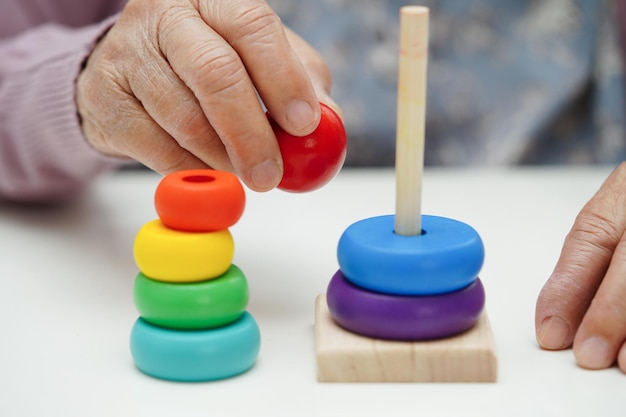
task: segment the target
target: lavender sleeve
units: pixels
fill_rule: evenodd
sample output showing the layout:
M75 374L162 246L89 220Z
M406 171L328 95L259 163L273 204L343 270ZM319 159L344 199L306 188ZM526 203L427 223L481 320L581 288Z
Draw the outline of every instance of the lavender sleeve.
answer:
M57 201L69 198L81 192L99 175L129 161L106 157L88 146L82 134L75 104L75 81L83 62L100 36L115 22L115 15L97 24L76 28L52 24L43 24L18 35L0 40L0 198L22 201Z

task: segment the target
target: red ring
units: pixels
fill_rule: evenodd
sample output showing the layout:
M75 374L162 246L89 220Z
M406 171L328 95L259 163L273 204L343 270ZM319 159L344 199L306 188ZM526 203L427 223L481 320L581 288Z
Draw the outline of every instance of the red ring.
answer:
M164 225L173 229L192 232L207 232L227 229L238 221L243 213L245 202L245 193L240 181L235 175L227 172L208 169L199 169L181 171L166 175L156 188L154 202L157 213Z

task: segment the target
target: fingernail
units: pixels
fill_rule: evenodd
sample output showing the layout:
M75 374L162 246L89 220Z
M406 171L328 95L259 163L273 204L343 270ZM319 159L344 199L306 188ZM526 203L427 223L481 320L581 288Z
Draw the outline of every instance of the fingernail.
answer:
M303 131L310 127L315 122L315 110L306 102L301 100L297 100L290 103L287 108L287 112L286 116L287 120L296 131Z
M610 363L608 343L602 337L594 336L585 340L580 346L576 353L576 359L578 364L584 368L595 369L599 369L607 367Z
M618 354L617 361L618 365L622 372L626 374L626 344L623 344Z
M251 182L254 187L259 190L268 190L276 186L279 182L281 178L280 169L278 163L272 159L268 159L254 166L251 171Z
M570 328L568 324L560 318L555 316L552 316L545 319L542 323L538 332L538 341L541 346L546 349L562 349L566 347L569 335L570 335Z

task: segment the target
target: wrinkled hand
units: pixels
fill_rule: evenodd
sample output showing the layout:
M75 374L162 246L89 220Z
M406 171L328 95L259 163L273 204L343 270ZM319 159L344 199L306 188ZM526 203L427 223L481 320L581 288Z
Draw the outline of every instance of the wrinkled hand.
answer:
M601 369L614 365L616 361L621 370L626 372L626 163L622 163L608 178L596 194L582 209L564 243L563 249L554 271L539 295L536 310L537 339L542 348L554 350L572 347L577 361L582 368Z
M94 148L107 155L130 157L163 174L183 169L211 168L236 172L251 189L261 192L274 188L282 178L282 161L276 140L259 101L259 96L276 121L289 133L299 136L313 132L320 119L319 100L334 105L328 96L331 81L327 66L317 52L284 26L269 6L262 0L130 0L116 23L94 49L77 81L76 100L86 138Z

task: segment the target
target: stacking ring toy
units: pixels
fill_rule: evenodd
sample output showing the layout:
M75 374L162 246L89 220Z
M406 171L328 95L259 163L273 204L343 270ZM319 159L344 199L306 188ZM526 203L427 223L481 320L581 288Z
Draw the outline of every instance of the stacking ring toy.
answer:
M204 232L225 229L235 224L243 214L245 203L245 192L238 178L233 174L227 172L203 169L175 172L164 177L156 188L155 195L155 208L159 217L166 226L175 229L194 232Z
M175 329L205 329L221 326L236 321L244 312L248 302L249 294L247 281L242 271L233 264L225 274L217 278L205 281L190 283L172 283L153 280L148 278L144 274L139 273L134 284L134 303L142 318L149 323L159 326Z
M250 314L245 312L240 319L230 325L212 329L191 331L168 329L152 325L140 318L136 321L131 333L131 352L136 365L144 373L162 379L178 381L207 381L227 378L243 373L254 365L260 349L260 334L258 326Z
M234 242L231 234L228 229L211 232L192 233L180 231L168 228L159 219L146 223L137 233L134 244L134 255L138 268L148 277L159 281L176 282L191 282L205 280L218 277L225 273L231 265L234 255Z
M327 304L332 317L338 325L352 332L378 339L401 340L411 341L418 340L426 340L446 337L463 332L476 324L484 307L485 295L481 281L477 278L474 282L464 289L446 294L426 296L399 296L372 292L352 285L339 270L330 281L327 291Z
M394 233L394 215L387 215L361 220L351 225L345 230L338 243L337 255L340 269L349 281L360 287L377 292L400 295L424 295L439 294L458 290L471 284L481 269L484 259L484 247L479 235L473 228L466 224L450 218L422 215L423 234L414 236L404 236Z

